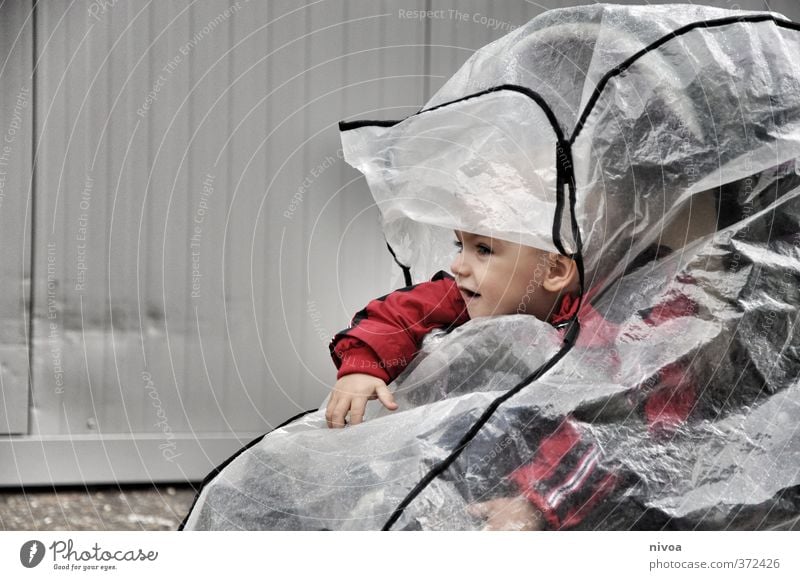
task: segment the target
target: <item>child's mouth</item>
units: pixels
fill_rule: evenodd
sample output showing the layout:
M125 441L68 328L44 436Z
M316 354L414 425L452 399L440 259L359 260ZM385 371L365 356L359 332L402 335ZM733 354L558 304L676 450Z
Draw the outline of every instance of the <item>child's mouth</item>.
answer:
M480 294L476 293L464 288L460 288L461 291L463 296L467 299L476 299L480 297Z

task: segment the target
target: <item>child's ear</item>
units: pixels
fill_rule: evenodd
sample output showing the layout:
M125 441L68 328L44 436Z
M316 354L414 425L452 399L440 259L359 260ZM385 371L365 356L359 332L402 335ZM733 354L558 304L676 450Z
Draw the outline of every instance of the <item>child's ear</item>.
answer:
M548 258L548 273L543 282L543 286L546 291L557 293L564 291L571 291L578 285L578 275L577 266L574 260L565 256L554 253L549 253Z

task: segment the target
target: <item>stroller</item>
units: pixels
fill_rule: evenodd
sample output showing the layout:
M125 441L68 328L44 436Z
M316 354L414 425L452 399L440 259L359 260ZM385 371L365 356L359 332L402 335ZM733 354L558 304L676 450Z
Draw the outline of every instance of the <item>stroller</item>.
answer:
M580 436L576 461L559 464L562 483L539 494L548 507L547 528L558 529L787 529L797 526L800 508L800 334L796 330L800 300L800 42L800 26L775 13L734 11L698 6L591 6L551 10L474 54L418 113L398 122L363 121L340 123L346 161L363 172L380 209L386 239L409 284L425 280L448 263L453 228L558 252L577 260L581 277L581 306L564 332L527 314L475 319L451 331L430 332L416 358L391 385L400 411L368 407L364 424L340 430L325 429L324 407L295 417L243 449L207 478L182 529L472 530L484 524L467 509L470 504L516 493L510 475L536 457L543 441L569 424ZM663 252L662 233L703 194L716 199L717 224L705 235ZM662 411L676 400L685 412L678 418Z

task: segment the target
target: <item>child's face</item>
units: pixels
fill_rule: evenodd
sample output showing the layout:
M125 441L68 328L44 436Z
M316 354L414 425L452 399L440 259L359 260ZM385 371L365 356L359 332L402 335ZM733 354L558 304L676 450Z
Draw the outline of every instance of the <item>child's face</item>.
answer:
M450 266L466 304L471 318L509 314L529 313L543 319L547 316L552 301L541 287L549 270L548 252L534 248L492 238L472 234L455 230L456 246L459 250Z

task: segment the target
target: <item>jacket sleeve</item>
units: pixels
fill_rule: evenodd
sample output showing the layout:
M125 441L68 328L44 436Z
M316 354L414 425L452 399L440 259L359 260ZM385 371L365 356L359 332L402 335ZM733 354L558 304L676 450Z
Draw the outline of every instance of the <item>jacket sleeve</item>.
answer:
M581 432L579 424L567 417L556 430L542 441L532 461L516 470L509 476L521 492L539 511L550 529L562 529L572 527L580 522L593 507L613 490L617 482L617 473L600 467L600 449L590 438Z
M627 480L617 469L603 461L600 447L592 438L590 432L571 416L567 416L554 432L542 440L531 462L515 470L509 477L519 490L541 513L548 527L552 529L566 529L578 525L608 495ZM696 384L688 368L680 360L659 370L657 380L649 383L658 385L651 393L647 393L638 410L647 426L649 436L655 438L668 438L688 418L696 401ZM678 300L671 300L645 314L645 322L653 326L674 318L695 312L692 304Z
M334 364L338 370L337 378L356 372L374 375L388 383L399 375L418 351L424 336L434 328L449 328L458 326L469 320L466 305L452 276L441 270L430 281L402 288L372 301L354 316L349 327L337 333L330 343L329 348Z

